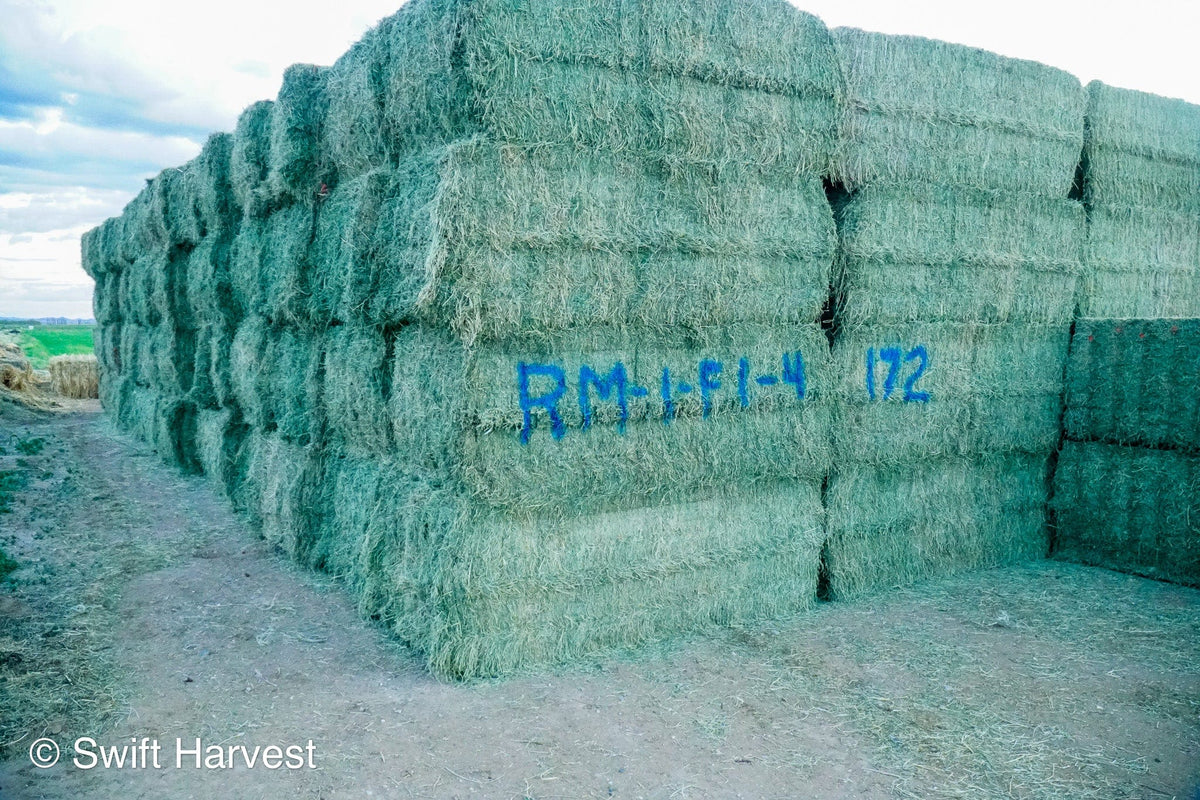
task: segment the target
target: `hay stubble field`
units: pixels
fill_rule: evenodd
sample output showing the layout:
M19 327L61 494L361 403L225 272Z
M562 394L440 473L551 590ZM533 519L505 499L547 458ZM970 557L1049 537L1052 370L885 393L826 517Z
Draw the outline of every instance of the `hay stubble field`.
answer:
M0 594L0 674L7 704L0 725L0 796L7 798L211 797L764 798L1192 798L1200 780L1200 591L1053 561L966 575L856 602L825 604L787 624L733 630L714 639L655 648L634 660L615 660L495 683L441 684L384 631L361 620L336 579L302 570L268 547L201 478L182 476L103 420L95 403L79 403L75 412L33 416L5 408L3 430L10 436L47 442L36 456L7 452L0 467L27 474L3 519L3 546L22 566ZM30 741L48 735L65 745L86 734L101 744L121 744L135 737L255 745L315 742L316 770L79 770L62 764L42 772L28 763Z

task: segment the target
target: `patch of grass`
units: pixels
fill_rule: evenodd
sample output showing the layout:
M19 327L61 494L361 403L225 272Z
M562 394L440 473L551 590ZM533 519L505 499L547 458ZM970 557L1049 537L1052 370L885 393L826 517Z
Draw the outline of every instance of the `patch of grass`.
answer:
M59 326L43 325L34 327L21 334L19 343L35 369L47 369L50 358L58 355L89 354L94 351L93 336L94 325L67 325Z
M24 477L22 472L15 470L0 470L0 513L10 513L12 495L23 485Z
M16 445L17 450L23 454L29 456L35 456L41 453L45 446L46 440L40 437L34 437L27 439L19 439Z
M4 582L12 572L16 571L20 565L12 559L2 550L0 550L0 583Z

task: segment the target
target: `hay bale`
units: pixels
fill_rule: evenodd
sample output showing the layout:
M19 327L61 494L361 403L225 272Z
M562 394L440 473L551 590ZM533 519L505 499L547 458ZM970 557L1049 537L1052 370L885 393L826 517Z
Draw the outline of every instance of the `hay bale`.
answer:
M121 309L121 317L146 327L155 327L170 319L172 309L171 286L169 281L170 269L170 262L165 252L155 251L139 257L129 268L128 307Z
M247 512L260 528L265 539L298 561L305 562L321 528L323 516L329 507L325 500L324 455L320 447L291 444L279 434L249 433L245 479L237 494L247 506Z
M310 204L317 199L324 184L333 182L333 174L322 153L322 129L328 106L326 83L328 68L307 64L294 64L285 71L279 94L270 111L267 187L273 202Z
M420 245L425 236L415 228L419 225L418 209L404 199L418 197L418 204L430 202L435 173L428 161L421 161L423 169L373 170L339 184L319 206L308 256L311 269L309 282L313 306L321 316L353 323L386 316L370 313L369 306L384 307L388 303L376 299L374 295L408 297L405 305L397 305L393 318L406 314L412 305L412 287L417 281L416 274L405 274L421 262ZM381 223L379 214L386 200L393 210L386 223ZM381 246L374 252L377 227Z
M82 399L95 399L99 397L99 369L96 355L62 355L53 357L49 361L52 390L63 397Z
M1076 278L1081 269L1085 231L1083 205L1073 201L931 185L878 185L868 186L852 196L839 212L839 267L835 288L840 300L836 319L844 326L917 322L952 322L1065 324L1074 314Z
M363 48L339 68L331 85L331 127L348 166L379 166L380 143L393 160L408 150L480 132L498 140L539 144L554 142L664 159L669 162L715 165L741 163L784 170L824 171L834 137L835 101L840 85L828 33L821 22L780 2L690 2L681 4L606 2L573 7L554 2L428 0L407 5L365 38ZM354 130L345 116L357 106L372 108L371 99L381 108L386 138L381 144L371 132L379 128L373 117ZM345 145L357 129L367 143L355 149ZM356 104L339 96L360 98Z
M1050 544L1046 525L1047 459L1039 455L1007 455L973 460L953 459L908 464L885 470L872 467L839 466L830 477L826 498L829 534L824 555L831 599L848 599L874 591L974 569L1044 558Z
M250 317L239 326L230 347L230 381L233 395L247 422L258 431L275 432L289 442L304 445L321 438L323 419L321 401L324 378L324 341L320 336L272 326L264 317Z
M94 333L96 355L99 363L100 372L114 375L126 373L126 368L122 361L122 333L125 327L119 324L97 326Z
M121 322L120 301L121 273L108 272L95 275L95 286L93 294L93 305L94 317L98 325L109 325Z
M201 409L197 414L196 437L197 457L204 472L225 495L232 499L245 479L247 451L244 444L250 432L236 410L226 408L217 410Z
M370 447L369 453L399 452L413 464L461 482L482 503L501 508L569 510L573 513L652 504L734 484L749 486L789 479L806 480L821 477L828 467L827 343L816 325L773 328L762 326L712 331L708 342L677 336L673 341L638 332L581 331L555 337L468 348L445 332L409 325L395 335L391 384L369 394L369 401L343 388L343 405L327 405L331 431L352 448ZM331 344L326 396L336 387L365 386L366 375L356 381L334 380L337 359ZM386 356L383 342L375 340L375 358L345 359L366 365ZM521 365L526 364L527 383L522 391ZM664 401L664 370L669 381Z
M314 272L309 255L309 248L315 232L315 211L304 204L294 204L276 210L267 217L262 232L261 265L259 302L250 306L247 310L266 315L274 324L319 329L324 328L330 319L319 307L319 298L314 295Z
M833 412L833 446L840 463L891 465L903 460L1013 452L1049 454L1058 445L1063 370L1069 341L1067 326L981 325L946 323L912 323L904 325L865 326L845 331L833 347L833 372L836 385Z
M819 484L762 486L747 493L577 518L549 515L506 514L473 503L468 494L414 474L403 459L357 459L343 455L330 461L331 512L320 549L325 569L346 579L364 613L381 618L397 634L423 651L433 672L454 679L502 675L628 649L660 639L707 630L716 625L741 624L792 615L814 603L822 519Z
M326 76L326 94L328 107L322 130L324 156L343 181L389 164L389 137L384 125L382 106L386 81L384 70L386 58L382 56L391 29L397 22L391 16L369 31L331 66Z
M1066 372L1066 406L1064 425L1067 436L1077 440L1101 440L1113 443L1200 451L1200 372L1200 320L1081 319L1076 322Z
M1084 171L1083 195L1086 202L1099 205L1144 207L1173 210L1194 215L1200 212L1200 106L1141 92L1108 86L1098 81L1088 84L1087 126L1083 153Z
M1088 213L1086 264L1081 283L1079 303L1081 316L1139 318L1200 316L1200 212L1179 212L1162 205L1151 208L1140 208L1093 204Z
M394 450L388 407L388 400L393 382L394 359L392 353L393 344L382 331L372 328L345 325L331 328L324 338L324 383L322 388L321 405L327 418L331 438L356 452L368 454L388 454Z
M1055 556L1072 561L1200 587L1200 456L1165 450L1098 443L1066 441L1055 473L1053 504L1056 519Z
M253 217L265 216L269 211L267 180L269 175L270 133L273 101L259 101L246 108L239 117L234 131L230 156L230 183L235 202L245 215Z
M197 207L202 229L202 238L212 236L233 236L241 216L241 210L234 200L230 177L230 164L234 137L228 133L214 133L208 137L199 155L194 162L194 181Z
M834 176L851 189L877 182L931 182L1066 198L1071 190L1082 146L1086 95L1074 75L1034 62L1007 58L979 49L911 36L894 36L841 27L832 34L847 85L847 100Z
M749 175L694 173L665 176L643 163L604 156L580 156L549 148L530 150L468 141L402 166L381 207L369 276L351 282L343 308L364 309L367 320L379 325L421 317L450 326L467 339L597 324L629 324L652 328L719 325L737 321L817 321L828 294L829 268L835 242L832 217L819 180L811 176L766 181ZM424 172L431 161L437 177Z
M230 246L229 261L230 286L234 310L231 321L236 321L258 312L264 305L264 270L263 266L266 223L262 218L247 217L242 223Z
M197 327L213 324L235 322L240 318L239 306L234 297L231 266L233 240L219 235L207 237L187 255L184 271L186 282L184 287L186 294L185 302L191 313L193 324Z

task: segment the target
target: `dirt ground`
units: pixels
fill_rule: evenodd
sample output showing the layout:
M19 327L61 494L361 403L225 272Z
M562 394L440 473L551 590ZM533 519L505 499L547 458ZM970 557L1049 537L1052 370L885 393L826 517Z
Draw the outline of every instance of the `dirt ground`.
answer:
M590 664L568 672L471 685L441 684L423 671L419 659L359 616L335 579L297 569L265 545L203 478L183 476L106 422L93 402L41 417L0 406L0 470L21 471L26 482L0 520L0 546L23 566L0 591L0 798L804 798L1197 798L1200 785L1200 591L1053 561L969 575L850 604L825 604L801 619L653 649L634 660ZM197 768L191 755L176 769L176 738L192 749L196 738L219 747L313 746L313 768ZM161 768L78 768L72 744L81 736L107 747L157 739ZM32 766L29 749L42 736L61 746L61 761L46 770ZM41 438L44 449L31 455L17 445Z

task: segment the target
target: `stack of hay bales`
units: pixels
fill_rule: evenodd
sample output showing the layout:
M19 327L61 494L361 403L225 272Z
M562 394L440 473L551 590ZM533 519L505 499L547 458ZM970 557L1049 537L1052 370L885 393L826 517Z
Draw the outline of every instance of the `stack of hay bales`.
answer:
M437 673L468 678L567 661L711 626L787 615L815 601L823 518L820 489L829 461L829 352L819 319L828 294L836 235L820 177L830 169L840 98L840 76L825 26L781 0L563 3L553 0L413 0L328 68L290 68L277 99L247 108L232 137L228 165L233 225L200 261L220 274L205 302L187 294L196 351L208 339L215 364L197 412L198 459L206 469L227 468L229 492L275 542L303 562L345 577L363 608L424 652Z
M1200 372L1200 211L1200 105L1091 83L1081 184L1088 213L1088 239L1080 305L1067 376L1066 439L1055 477L1056 553L1067 559L1200 586Z
M1067 371L1066 438L1056 472L1053 503L1056 519L1055 553L1065 559L1200 586L1200 403L1200 319L1080 319L1076 324Z
M200 410L213 406L205 389L210 383L208 309L220 302L204 296L218 291L214 284L223 252L239 221L228 209L228 134L210 136L199 156L181 167L167 169L151 180L118 217L85 234L82 244L83 267L95 279L94 309L98 327L96 338L100 399L119 424L150 443L170 461L193 473L201 470L196 433Z
M838 598L954 571L1045 555L1048 545L1045 520L1046 464L1058 441L1062 376L1085 226L1081 204L1069 198L1082 145L1085 96L1076 78L1052 68L943 42L838 29L833 34L847 82L847 106L835 175L844 189L836 198L841 243L836 283L834 358L837 388L833 471L828 488L829 538L825 555L829 595Z

